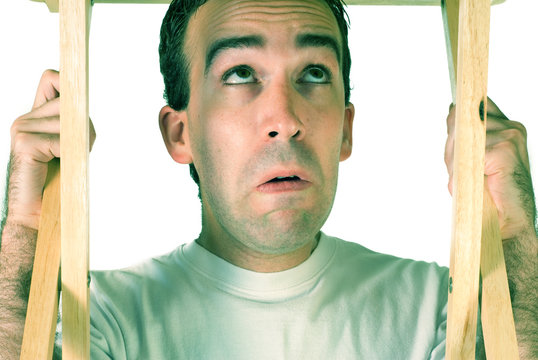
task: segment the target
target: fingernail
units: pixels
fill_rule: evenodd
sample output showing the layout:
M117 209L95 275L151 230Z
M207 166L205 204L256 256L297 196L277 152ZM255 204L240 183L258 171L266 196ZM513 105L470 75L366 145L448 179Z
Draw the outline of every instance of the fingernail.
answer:
M484 121L485 112L484 109L484 101L482 100L479 105L479 116L481 121Z

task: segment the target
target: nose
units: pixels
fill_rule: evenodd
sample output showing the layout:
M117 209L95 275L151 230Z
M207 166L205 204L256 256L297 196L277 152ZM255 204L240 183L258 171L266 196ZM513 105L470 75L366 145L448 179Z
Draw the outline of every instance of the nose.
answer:
M294 88L293 85L286 81L277 82L275 81L266 88L263 98L261 114L261 122L262 126L261 131L264 138L268 140L274 139L285 140L294 139L298 141L303 139L305 135L305 127L298 114L301 99L300 96Z

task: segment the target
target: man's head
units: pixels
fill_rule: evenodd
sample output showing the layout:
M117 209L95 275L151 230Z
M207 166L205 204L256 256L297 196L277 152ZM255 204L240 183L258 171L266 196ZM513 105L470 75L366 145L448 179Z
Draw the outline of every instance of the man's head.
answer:
M160 125L169 152L176 162L194 164L200 180L204 228L262 253L276 253L293 251L315 237L330 212L336 188L339 161L347 158L351 152L351 130L354 110L349 101L349 71L350 63L345 15L340 1L318 0L229 1L221 0L199 1L182 0L173 2L165 18L161 32L161 68L165 81L165 92L169 105L161 110Z
M184 50L185 35L189 20L199 7L209 0L174 0L170 5L162 24L161 31L161 42L159 48L160 64L165 86L165 97L169 106L178 111L186 109L190 94L189 75L189 61ZM348 18L341 0L325 0L332 12L337 22L342 40L342 63L341 69L344 82L345 99L347 105L350 99L350 76L351 60L348 42ZM199 186L199 179L195 166L190 163L190 172L195 183Z

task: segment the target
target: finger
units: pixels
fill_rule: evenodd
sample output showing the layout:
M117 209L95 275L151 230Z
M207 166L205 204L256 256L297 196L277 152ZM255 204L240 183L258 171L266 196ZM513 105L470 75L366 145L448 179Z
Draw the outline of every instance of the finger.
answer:
M509 119L492 100L488 97L487 110L488 117L489 116L495 116L500 117L505 119Z
M513 147L506 143L501 143L486 149L484 173L487 176L495 176L499 178L505 178L512 175L515 168L520 167L522 163L518 156L517 152L513 151Z
M18 133L25 133L37 135L45 135L41 138L44 139L51 140L46 135L60 135L60 122L58 117L49 117L51 118L31 119L25 119L14 122L11 129L11 135L12 139L16 139ZM90 119L90 150L91 152L96 139L96 132L93 124ZM58 152L56 157L60 157Z
M444 159L447 169L447 170L449 177L448 186L448 190L451 195L453 194L453 171L454 149L454 138L450 133L446 140L445 147Z
M24 132L20 132L13 138L12 145L12 152L16 157L29 159L45 163L50 161L55 157L60 157L60 138L59 134L41 134Z
M447 168L448 173L451 174L452 172L452 168L454 153L454 139L452 136L448 136L446 141L445 146L444 160Z
M31 133L60 134L60 124L59 117L55 116L56 117L50 117L34 119L18 119L12 124L11 131L11 138L15 137L17 133L24 132Z
M513 159L513 161L520 161L529 172L530 170L530 165L526 142L526 135L517 129L511 129L492 132L488 132L486 140L486 152L497 151L495 152L503 151L507 154L501 154L497 153L497 156L507 159Z
M488 129L494 130L498 130L503 129L510 127L512 122L510 121L492 100L488 98L487 117L488 122L487 123ZM450 134L454 131L455 125L456 105L451 104L449 109L449 113L446 120L447 122L447 133Z
M41 106L47 102L59 96L60 87L59 72L52 70L46 70L43 74L40 80L32 109L33 110Z
M60 99L59 97L49 101L27 113L18 118L21 119L28 119L32 118L34 119L48 117L59 116L60 106Z
M40 116L50 112L54 114L55 110L38 113L39 109L35 111L27 114L14 121L11 127L11 137L13 138L19 132L54 134L59 134L61 127L59 117L57 114L53 116L37 118L29 117L32 115ZM93 122L89 118L90 134L90 150L92 149L96 139L96 131ZM52 103L60 99L56 99L51 102L47 103L40 108L49 107L53 105Z
M448 134L452 133L455 125L455 118L456 106L453 104L451 104L449 108L449 112L446 119L447 131Z
M91 151L95 142L96 138L96 133L93 122L89 118L90 134L90 151Z
M487 131L499 131L511 129L515 129L519 131L524 134L526 139L527 132L525 126L521 123L517 121L509 120L508 119L495 116L488 116L487 121Z

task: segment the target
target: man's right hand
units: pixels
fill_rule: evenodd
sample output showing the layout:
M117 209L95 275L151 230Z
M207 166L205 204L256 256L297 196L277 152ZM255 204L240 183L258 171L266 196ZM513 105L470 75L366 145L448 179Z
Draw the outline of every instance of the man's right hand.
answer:
M46 70L41 78L34 103L31 111L15 120L11 128L11 154L8 183L8 214L3 224L0 257L0 345L0 359L12 359L19 358L22 341L33 262L41 209L43 189L47 174L49 161L56 157L60 157L60 123L59 119L60 101L59 72ZM93 125L90 120L90 147L94 142L96 137Z
M8 221L34 229L38 229L41 211L42 193L47 174L48 162L56 157L60 158L60 143L59 139L60 127L59 115L60 105L60 86L59 73L52 70L47 70L42 75L32 109L29 113L23 115L14 121L11 128L11 148L10 175L8 189ZM90 119L90 148L92 147L96 137L94 126Z

